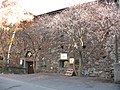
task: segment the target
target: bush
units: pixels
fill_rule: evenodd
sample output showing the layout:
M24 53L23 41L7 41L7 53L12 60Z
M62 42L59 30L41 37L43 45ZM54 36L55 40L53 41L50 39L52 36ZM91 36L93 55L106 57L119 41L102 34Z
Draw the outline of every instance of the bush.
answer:
M19 67L10 67L10 72L16 74L25 74L26 70L25 68Z

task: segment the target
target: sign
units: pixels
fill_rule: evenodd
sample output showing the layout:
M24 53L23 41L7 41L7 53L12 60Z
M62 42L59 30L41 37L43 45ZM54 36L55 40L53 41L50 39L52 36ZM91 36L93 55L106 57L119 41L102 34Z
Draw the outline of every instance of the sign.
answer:
M75 60L73 59L75 58L70 58L69 61L70 64L73 64Z
M67 59L67 53L61 53L60 55L60 59L65 60Z
M24 58L20 58L20 65L23 65L24 61Z
M20 60L20 65L24 64L23 63L23 60Z

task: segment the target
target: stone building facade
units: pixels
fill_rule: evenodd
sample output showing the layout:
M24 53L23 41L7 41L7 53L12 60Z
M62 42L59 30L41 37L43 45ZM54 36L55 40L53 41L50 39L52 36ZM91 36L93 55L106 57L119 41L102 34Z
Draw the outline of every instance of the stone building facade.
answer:
M70 35L67 34L67 33L60 29L54 33L55 38L53 40L52 44L54 44L53 47L48 48L46 53L45 54L41 51L36 59L34 59L34 55L28 58L29 57L26 57L24 58L25 64L22 66L27 69L26 73L34 73L33 71L35 68L35 72L45 72L56 73L60 73L65 74L67 67L68 69L67 64L69 64L69 60L71 57L75 59L75 63L76 71L78 71L79 63L79 54L78 49L77 49L74 47L75 45L72 40ZM114 31L113 31L103 44L97 47L96 51L90 56L89 60L87 60L83 57L83 59L85 59L83 62L83 70L82 72L83 76L89 76L100 77L104 78L109 79L113 77L113 65L116 59L115 54L115 42L114 35L115 35ZM83 52L84 54L83 56L85 56L87 49L90 49L91 47L92 46L88 42L86 39L85 44L82 48L83 48ZM117 33L118 37L117 41L118 45L118 58L120 58L120 39L119 32ZM60 55L61 53L65 53L67 54L67 58L63 60L61 60ZM49 15L53 15L53 16L57 14L57 13L53 14L47 14ZM29 72L29 70L32 66L31 72ZM49 29L53 29L52 27L48 27ZM90 42L96 43L94 40ZM59 11L59 15L61 12L63 11ZM113 32L113 36L112 34Z

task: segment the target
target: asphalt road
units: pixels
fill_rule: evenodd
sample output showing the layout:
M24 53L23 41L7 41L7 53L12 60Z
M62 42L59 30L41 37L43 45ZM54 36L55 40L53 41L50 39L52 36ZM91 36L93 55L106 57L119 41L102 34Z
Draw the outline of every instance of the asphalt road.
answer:
M104 83L87 78L73 77L69 77L57 75L49 74L35 74L27 75L29 74L23 75L16 75L12 74L8 75L1 74L0 77L0 90L120 90L120 86L119 84L109 83Z

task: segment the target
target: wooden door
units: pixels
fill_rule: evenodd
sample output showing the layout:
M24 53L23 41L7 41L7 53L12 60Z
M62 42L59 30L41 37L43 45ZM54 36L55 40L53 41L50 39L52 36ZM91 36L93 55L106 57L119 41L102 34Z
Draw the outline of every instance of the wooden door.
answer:
M30 74L34 73L33 64L33 62L28 62L28 74Z

